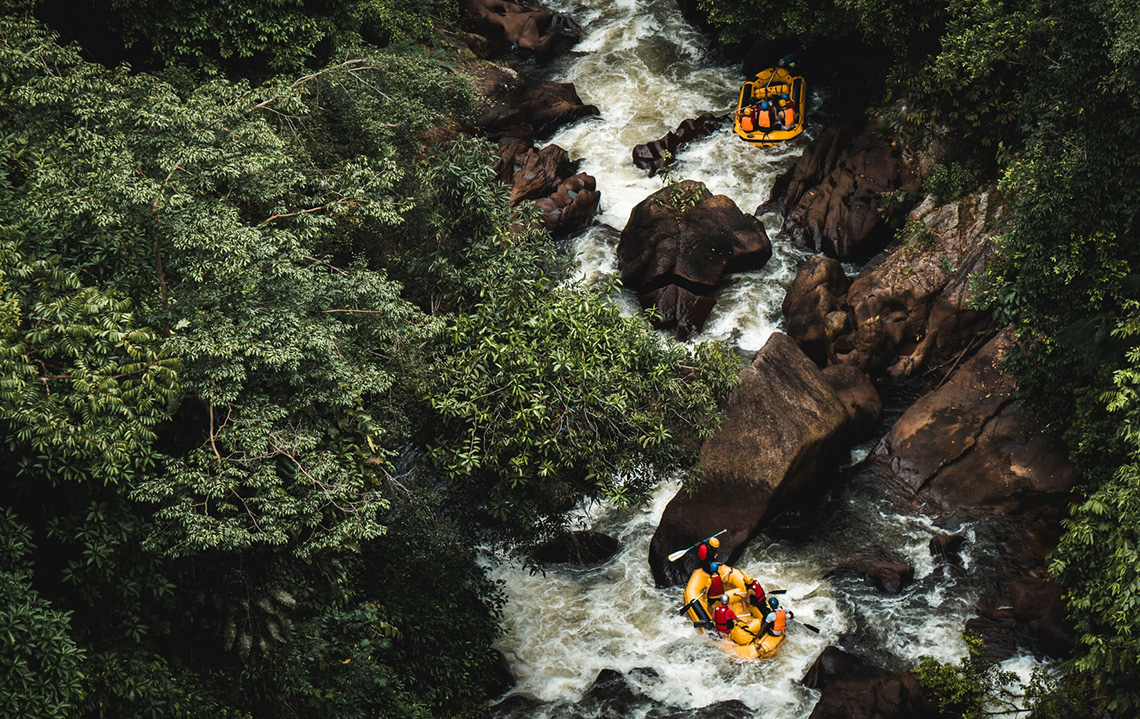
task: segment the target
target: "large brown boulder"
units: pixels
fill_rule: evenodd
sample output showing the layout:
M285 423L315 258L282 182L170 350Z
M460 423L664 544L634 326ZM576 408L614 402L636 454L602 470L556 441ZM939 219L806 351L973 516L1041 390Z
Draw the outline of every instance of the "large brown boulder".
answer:
M763 266L771 256L771 245L763 226L754 216L744 214L729 197L712 195L702 183L686 180L661 189L634 207L619 240L617 254L623 284L637 292L643 307L656 307L660 313L657 328L673 330L678 339L684 340L701 329L713 304L712 294L725 273L755 269Z
M498 88L493 94L487 95L480 107L475 123L484 135L493 140L501 140L508 137L531 141L547 139L562 127L586 117L596 116L600 112L595 105L583 103L573 84L539 80L507 82L492 86Z
M1014 620L1026 625L1039 639L1048 652L1057 656L1066 655L1074 646L1074 637L1071 629L1066 620L1066 606L1063 587L1035 576L1023 576L1010 583L1009 592Z
M794 338L804 352L820 367L835 363L832 346L838 334L848 329L847 313L843 302L850 284L839 261L820 255L811 255L801 266L782 303L782 310L786 320L787 333Z
M1006 586L1004 595L993 598L991 602L978 605L979 615L967 621L967 630L977 634L984 640L988 656L1000 661L1026 650L1059 658L1067 658L1074 645L1074 635L1067 621L1063 587L1042 578L1046 573L1043 566L1015 578Z
M942 513L968 508L1007 513L1014 513L1044 504L1063 504L1075 482L1075 474L1066 457L1066 453L1046 436L1042 427L1022 411L1014 398L1015 384L999 366L1003 354L1014 350L1012 334L1008 329L986 344L977 354L954 371L945 384L920 398L897 421L872 453L873 459L887 465L901 501L923 505Z
M651 177L675 158L680 148L691 141L705 137L725 125L728 115L715 116L711 113L703 113L702 115L682 121L674 131L670 131L660 139L635 146L632 153L634 166L647 171Z
M697 563L691 552L681 561L670 563L665 559L671 552L688 546L723 529L720 556L731 562L765 521L787 503L819 487L840 450L848 412L820 371L785 334L775 333L741 374L739 385L726 402L724 424L701 448L704 478L691 492L684 488L668 503L650 545L650 564L658 585L667 586L685 582Z
M566 235L586 227L596 213L600 198L594 178L586 173L576 173L577 163L570 162L565 151L556 145L549 145L537 151L529 141L513 138L505 138L500 142L496 172L499 179L512 185L510 200L513 206L530 199L539 207L545 227L556 236Z
M895 376L903 376L932 361L973 344L973 350L992 334L987 317L968 309L971 274L981 271L992 252L992 237L1006 229L990 193L984 192L939 207L930 197L911 213L905 233L852 281L844 301L852 319L852 331L835 343L834 350L840 362L855 365L873 374L889 368ZM934 305L941 302L934 326L928 326ZM928 333L934 336L919 349Z
M847 281L837 261L813 256L803 265L785 299L783 307L789 333L818 364L849 364L875 376L884 372L898 379L927 368L947 372L968 354L982 345L994 333L987 314L971 308L974 291L969 278L982 272L993 251L993 237L1007 228L1004 209L990 192L981 192L941 206L930 196L909 214L905 230L884 252L867 264L853 281Z
M596 188L596 182L594 177L585 173L579 173L561 180L553 193L547 197L539 199L535 203L540 210L545 227L556 237L566 236L585 228L596 215L600 199L600 192Z
M872 436L882 415L883 403L878 391L869 377L858 369L849 365L833 365L822 370L822 375L837 393L848 415L848 441L855 442Z
M809 719L915 719L939 717L937 709L926 697L921 687L911 674L892 671L868 665L857 658L835 647L828 647L817 659L801 682L806 686L820 691L820 697Z
M463 5L466 20L470 29L487 37L495 52L499 53L518 48L532 52L539 61L545 61L571 48L581 37L581 28L567 16L528 5L502 0L464 0Z
M855 137L837 127L830 127L806 150L788 176L777 181L773 193L786 192L782 206L784 217L783 230L806 248L840 259L859 259L869 257L879 251L892 237L887 220L905 210L905 198L916 194L921 184L917 159L903 148L899 141L884 134L870 123Z

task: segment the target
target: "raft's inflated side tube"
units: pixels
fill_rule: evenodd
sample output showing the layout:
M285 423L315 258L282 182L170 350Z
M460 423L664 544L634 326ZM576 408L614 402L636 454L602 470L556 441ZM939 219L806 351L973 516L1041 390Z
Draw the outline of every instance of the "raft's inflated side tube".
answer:
M728 636L729 641L722 642L726 647L743 658L751 659L771 657L785 640L786 634L776 637L761 633L763 615L762 610L747 603L747 587L753 579L738 569L722 565L718 570L725 588L725 592L730 598L729 605L740 620ZM711 623L712 609L708 604L706 592L712 576L703 569L697 568L691 575L683 596L685 604L689 606L687 614L694 622L700 622L701 631Z

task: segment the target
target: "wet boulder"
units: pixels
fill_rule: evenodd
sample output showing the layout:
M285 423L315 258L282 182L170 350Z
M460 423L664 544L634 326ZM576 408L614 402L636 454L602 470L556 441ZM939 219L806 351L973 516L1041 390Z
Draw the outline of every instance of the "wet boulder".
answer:
M594 177L585 173L579 173L560 181L554 193L536 201L545 227L555 237L567 236L587 227L597 213L601 194L596 188L596 182Z
M702 115L682 121L675 130L669 132L660 139L643 144L636 145L633 150L633 165L647 171L651 177L674 159L681 147L692 141L709 135L724 125L728 116L716 116L711 113L703 113Z
M694 709L686 709L654 707L646 714L645 719L751 719L757 715L755 711L739 700L725 700Z
M468 28L486 37L494 52L499 53L518 48L531 52L540 61L549 60L574 46L581 38L581 28L568 16L528 5L502 0L464 0L462 5Z
M822 375L835 391L843 404L848 416L848 441L853 443L872 436L879 423L882 414L883 404L879 393L869 376L855 367L848 365L833 365L822 370Z
M494 662L482 685L487 697L493 698L501 696L516 685L517 680L510 667L508 660L502 652L496 649L491 650L494 657Z
M1015 578L1006 585L1006 593L978 606L979 615L968 620L966 629L980 636L984 642L987 655L998 662L1027 651L1037 655L1046 655L1058 658L1067 658L1074 645L1074 636L1067 621L1063 587L1041 578L1045 573L1044 567L1040 567L1036 570Z
M686 180L661 189L634 207L619 240L617 254L623 284L636 292L643 307L656 307L661 313L657 328L672 330L681 341L700 331L714 303L713 291L726 273L762 268L771 256L771 245L763 226L755 217L743 213L729 197L712 195L702 183Z
M806 687L820 690L820 697L809 719L908 719L939 716L937 710L927 699L921 687L911 674L891 671L865 664L857 658L835 647L827 647L802 680Z
M570 163L566 151L556 145L549 145L537 151L529 141L515 138L505 138L500 142L495 170L498 178L512 186L510 198L513 206L527 200L534 201L539 208L544 225L555 236L568 235L587 226L596 213L600 197L594 178L588 174L576 172L577 163Z
M786 319L787 332L820 368L835 363L832 348L837 333L848 329L847 315L842 302L850 285L840 263L834 259L819 255L813 255L808 257L799 269L782 302L782 311ZM834 312L839 314L839 321L829 320Z
M925 368L947 373L994 334L988 314L972 309L971 277L983 272L993 252L993 237L1009 228L1004 207L988 192L981 192L941 206L929 197L909 214L905 231L851 281L846 280L836 260L811 257L801 268L783 303L789 333L818 364L849 364L875 376L885 373L896 379L914 375Z
M541 714L544 703L535 696L524 694L511 694L500 702L492 706L486 714L491 719L530 719Z
M1008 589L1011 602L1013 618L1018 622L1024 624L1035 634L1044 650L1053 656L1066 656L1074 647L1074 636L1066 618L1066 604L1063 597L1064 589L1061 585L1033 576L1023 576L1011 582Z
M935 511L949 513L968 508L1001 513L1015 513L1044 505L1063 507L1077 478L1062 448L1047 437L1042 427L1021 410L1014 398L1015 387L1011 378L998 366L1004 354L1015 350L1011 331L1007 330L986 344L974 357L960 365L943 385L918 399L897 421L873 451L870 460L884 463L899 502L924 505Z
M639 704L638 694L621 672L611 669L602 669L577 706L585 715L602 716L625 716Z
M929 542L930 554L940 563L961 566L963 562L961 555L961 549L968 541L966 537L960 534L951 535L935 535Z
M897 595L914 580L915 571L913 566L880 559L863 559L849 562L831 571L828 576L856 576L862 578L865 583L888 595Z
M918 342L910 351L901 354L886 370L888 375L895 378L910 377L927 368L946 374L960 361L987 341L996 332L988 312L975 309L971 304L976 292L973 278L981 276L994 252L994 245L990 238L996 233L990 232L986 239L975 246L956 266L956 270L939 294L928 314Z
M892 238L889 219L906 211L906 205L902 198L915 196L920 186L917 160L900 143L870 124L855 136L837 126L827 128L805 152L787 176L777 181L774 191L783 193L784 230L805 248L841 259L859 259L873 256Z
M620 546L617 539L596 531L572 531L559 536L539 547L534 558L543 563L563 563L586 567L596 566L608 562L617 552Z
M774 333L741 375L739 385L726 402L724 424L702 447L701 456L705 471L703 480L691 492L684 488L667 504L650 545L650 565L658 586L669 586L685 582L697 564L692 552L673 564L667 561L667 555L722 530L720 556L733 562L745 544L772 515L795 500L819 490L838 457L847 449L842 440L848 419L845 406L819 370L785 334Z
M851 318L851 331L834 342L833 349L840 362L855 365L873 374L886 370L894 376L907 376L923 366L945 361L949 354L968 348L976 349L993 333L987 316L968 310L970 275L984 270L986 260L992 253L992 237L1006 229L1005 223L995 222L992 213L1000 213L986 191L940 207L930 197L911 213L905 233L862 271L849 288L844 301ZM932 318L931 311L939 302L939 316Z
M476 117L475 124L484 135L493 140L501 140L508 137L530 141L546 139L563 127L584 118L597 115L599 111L596 106L583 103L573 84L538 80L531 80L526 82L504 83L500 90L486 96Z
M550 195L556 190L561 180L574 174L574 169L565 150L557 145L550 145L537 150L530 143L520 139L508 138L501 141L498 152L499 159L495 167L497 178L512 185L509 202L514 205L524 200L536 200Z

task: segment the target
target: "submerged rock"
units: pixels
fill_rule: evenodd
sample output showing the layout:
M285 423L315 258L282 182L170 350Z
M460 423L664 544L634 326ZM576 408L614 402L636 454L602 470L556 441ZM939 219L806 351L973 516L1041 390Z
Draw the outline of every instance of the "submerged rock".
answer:
M682 121L674 131L670 131L660 139L635 146L632 153L634 166L647 171L651 177L675 158L677 153L682 146L692 141L709 135L724 125L728 119L727 115L715 116L711 113L703 113L702 115Z
M617 539L596 531L572 531L565 534L539 547L535 554L536 559L545 563L564 563L587 567L600 565L608 561L616 554L619 548L619 543Z
M867 560L847 563L828 573L828 576L838 576L846 574L861 577L869 586L873 586L888 595L897 595L914 580L915 571L913 566L879 559L869 559Z
M775 332L741 375L740 384L726 402L724 426L704 444L701 454L706 476L691 493L684 488L668 503L650 545L650 565L659 587L685 582L697 563L691 552L683 560L670 564L667 555L722 530L720 556L731 562L766 519L783 506L809 492L818 490L838 455L847 449L843 439L849 417L843 403L819 370L787 336Z

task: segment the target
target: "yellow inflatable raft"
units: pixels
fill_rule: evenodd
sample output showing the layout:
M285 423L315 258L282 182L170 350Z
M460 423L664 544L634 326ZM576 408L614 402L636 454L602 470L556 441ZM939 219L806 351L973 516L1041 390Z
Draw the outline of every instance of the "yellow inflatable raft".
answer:
M738 569L720 565L717 572L721 577L726 594L730 597L729 605L740 620L722 643L729 650L746 659L764 659L774 655L786 638L786 632L779 636L772 636L762 632L763 612L747 602L747 587L753 579ZM703 569L698 568L692 574L685 590L684 597L688 617L695 623L700 623L701 632L712 625L712 610L707 597L707 590L712 576Z
M754 79L744 83L741 89L736 113L734 115L734 130L742 139L757 146L768 147L797 136L804 131L804 110L806 103L806 91L804 78L800 76L793 76L784 68L769 68L757 73ZM783 94L787 94L794 109L794 124L786 129L778 124L768 128L759 128L753 120L744 118L744 110L765 101L777 102Z

